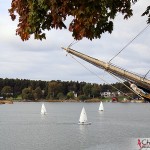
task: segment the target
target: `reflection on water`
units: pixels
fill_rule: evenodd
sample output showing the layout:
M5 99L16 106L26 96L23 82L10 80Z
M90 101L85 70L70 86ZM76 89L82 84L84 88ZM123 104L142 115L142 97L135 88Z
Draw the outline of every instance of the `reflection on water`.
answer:
M45 115L40 115L41 119L41 120L45 120L47 116Z
M104 112L105 111L98 111L99 114L103 116Z
M85 133L85 128L87 128L87 125L79 125L79 130L81 135Z
M100 103L84 103L88 116L88 120L93 123L90 125L79 125L78 121L83 103L46 103L46 107L48 114L42 116L40 113L41 103L15 103L12 105L0 105L0 150L66 150L130 150L130 138L149 137L150 133L150 116L149 118L150 110L150 104L133 104L105 103L105 111L98 111L97 109Z

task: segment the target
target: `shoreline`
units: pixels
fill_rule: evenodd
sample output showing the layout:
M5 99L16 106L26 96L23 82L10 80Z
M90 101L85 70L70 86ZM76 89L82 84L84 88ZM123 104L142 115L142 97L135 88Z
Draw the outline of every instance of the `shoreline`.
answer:
M14 101L10 100L0 100L0 104L13 104Z
M75 100L40 100L36 101L28 100L24 101L26 100L12 100L14 101L10 100L0 100L0 104L13 104L15 102L48 102L52 103L50 102L54 103L52 102L63 103L67 102L72 103L82 103L80 102L87 103L100 103L101 101L105 103L147 103L142 100L138 100L124 101L126 102L122 101L117 101L119 102L115 101L116 102L109 101L95 100L87 100L83 101Z

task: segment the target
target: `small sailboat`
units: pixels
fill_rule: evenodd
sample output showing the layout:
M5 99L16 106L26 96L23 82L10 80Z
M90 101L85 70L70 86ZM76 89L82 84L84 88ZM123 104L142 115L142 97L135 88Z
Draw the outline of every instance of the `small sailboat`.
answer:
M46 115L47 113L46 114L46 109L44 104L43 102L41 109L41 113L42 115Z
M83 107L80 115L79 122L78 124L83 125L90 125L91 123L92 122L88 122L87 115L84 107Z
M99 106L99 111L104 111L104 107L102 101L101 102Z

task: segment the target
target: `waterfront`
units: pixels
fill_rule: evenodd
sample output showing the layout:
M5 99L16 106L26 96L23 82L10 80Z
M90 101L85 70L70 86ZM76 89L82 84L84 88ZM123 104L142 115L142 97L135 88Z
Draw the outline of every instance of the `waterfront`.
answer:
M146 138L150 137L150 105L147 103L104 103L105 112L98 112L99 103L65 103L67 102L59 103L45 103L45 105L48 113L45 117L40 115L41 102L34 103L34 102L16 102L12 105L0 105L0 148L3 150L121 150L130 150L131 142L132 138ZM82 126L77 124L81 110L84 105L88 116L88 120L93 124L86 126Z

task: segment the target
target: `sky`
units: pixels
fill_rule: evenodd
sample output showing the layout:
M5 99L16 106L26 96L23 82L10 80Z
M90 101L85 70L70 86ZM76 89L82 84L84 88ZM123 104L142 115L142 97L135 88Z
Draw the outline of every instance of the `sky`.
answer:
M53 30L46 32L46 40L36 40L32 37L27 41L23 42L20 37L16 35L15 31L17 27L17 21L12 21L9 15L8 10L11 4L11 0L6 0L5 1L0 0L1 5L0 12L0 19L1 17L0 26L0 78L23 79L38 80L49 81L53 80L70 81L74 81L103 84L109 83L113 83L118 82L114 77L110 76L107 72L92 65L87 62L75 57L73 58L60 48L62 47L68 47L74 40L72 36L72 33L67 30ZM141 31L147 26L146 19L147 21L147 17L141 17L141 15L149 4L150 0L139 0L133 7L133 16L127 20L124 20L122 15L119 13L114 21L114 29L112 34L104 33L100 39L96 39L91 41L85 38L82 40L74 44L71 48L75 50L90 56L101 60L107 62L112 58L128 43ZM111 62L119 67L123 68L134 73L144 76L150 69L150 27L149 27L141 34L115 58ZM150 72L147 76L148 79L150 79Z

